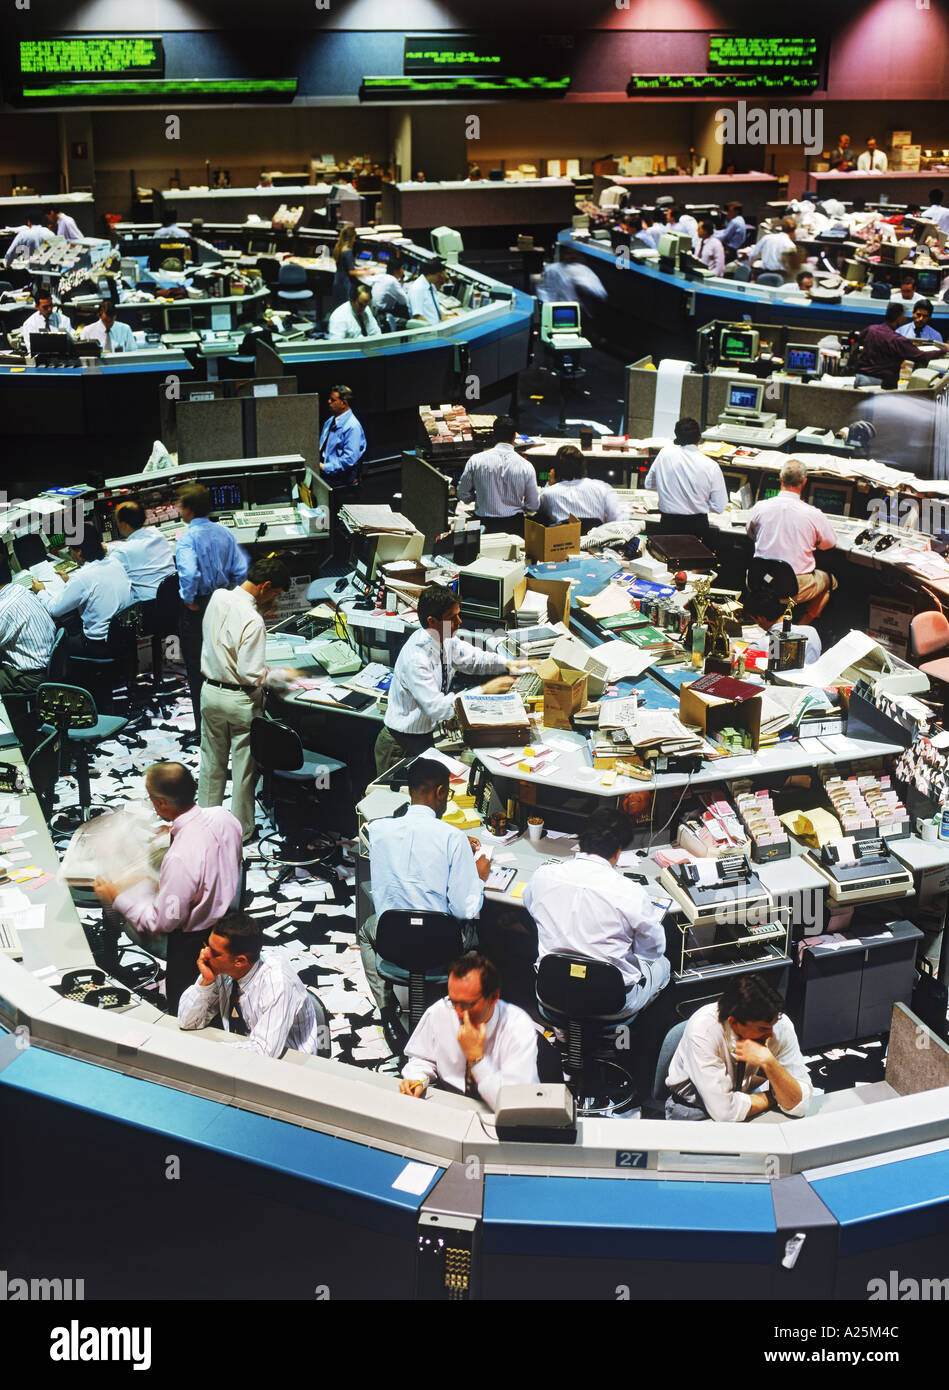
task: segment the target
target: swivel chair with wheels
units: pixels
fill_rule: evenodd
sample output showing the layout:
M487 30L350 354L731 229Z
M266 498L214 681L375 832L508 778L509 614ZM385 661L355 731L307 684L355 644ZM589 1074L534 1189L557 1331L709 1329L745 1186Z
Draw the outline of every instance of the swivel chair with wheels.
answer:
M60 757L60 736L57 731L49 734L32 752L27 761L27 767L34 793L37 798L45 820L49 823L52 813L56 781L58 776Z
M36 690L26 692L9 691L3 695L3 704L9 718L12 730L17 736L24 754L28 757L41 741L41 721L36 710ZM61 681L64 675L68 654L64 629L57 629L44 677L45 681Z
M278 836L287 830L286 838L277 843L273 861L286 867L277 882L289 876L295 867L311 867L319 864L327 856L327 844L316 843L319 834L314 828L312 812L318 802L318 790L329 785L329 779L345 770L345 764L328 756L304 749L298 733L287 724L262 716L254 718L251 725L251 754L263 777L258 800L272 816ZM264 841L275 840L277 836L265 836Z
M384 912L379 919L376 932L377 967L380 977L393 985L391 1005L383 1013L383 1031L393 1052L400 1055L427 1007L446 993L449 965L465 951L462 923L446 914L428 911L399 911ZM400 1005L403 1012L407 1009L407 1019L399 1019Z
M304 267L294 262L285 261L280 264L276 294L277 308L293 308L298 314L305 310L312 310L314 305L314 293L307 286L307 277Z
M542 958L538 967L536 985L538 1008L542 1018L566 1036L562 1059L569 1086L577 1099L578 1113L586 1115L620 1114L634 1106L637 1090L629 1069L621 1064L616 1030L634 1017L626 1004L627 989L617 966L573 952L551 952ZM635 1061L631 1048L624 1051L631 1064Z
M107 640L107 655L100 657L81 655L70 655L68 662L69 677L82 683L83 688L89 689L97 704L108 714L113 713L114 695L120 687L127 691L128 708L131 714L137 671L137 642L142 630L142 603L134 602L114 615L110 621Z
M178 633L179 613L179 580L176 572L167 576L160 584L154 598L141 603L142 617L142 635L151 638L152 673L151 698L155 703L173 696L179 691L179 683L174 683L165 690L164 683L164 648L166 638Z
M780 287L785 283L784 278L780 273L767 271L758 275L756 282L758 285L762 285L774 287Z
M99 714L93 697L87 690L69 684L46 682L37 689L37 714L43 721L42 733L46 736L57 732L61 742L61 753L67 764L74 759L79 793L80 820L88 820L91 807L90 766L91 751L100 743L112 738L125 727L128 721L120 716ZM60 776L66 770L60 762Z

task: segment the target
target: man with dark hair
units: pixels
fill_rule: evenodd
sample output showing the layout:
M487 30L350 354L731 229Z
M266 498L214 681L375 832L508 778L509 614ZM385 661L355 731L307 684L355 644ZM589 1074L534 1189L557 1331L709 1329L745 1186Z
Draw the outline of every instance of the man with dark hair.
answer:
M537 1030L526 1011L500 1000L500 978L493 964L483 956L471 951L450 966L447 995L428 1008L406 1044L401 1092L421 1097L429 1084L437 1080L444 1088L480 1099L494 1111L500 1092L503 1085L537 1084Z
M211 596L205 615L201 668L204 681L201 694L202 728L199 797L201 807L222 805L229 762L232 758L232 809L242 824L245 843L255 835L254 789L257 773L250 751L250 724L263 708L263 686L283 687L298 674L294 671L268 668L265 661L266 621L280 595L290 587L291 576L281 559L271 556L254 561L243 584L233 590L219 589Z
M323 426L320 439L320 471L332 487L348 487L358 482L360 463L366 451L367 443L363 428L350 407L354 393L347 385L337 385L330 390L327 401L331 416Z
M80 334L82 341L98 341L102 346L102 352L107 354L135 350L136 345L133 333L128 324L116 319L115 314L115 307L111 299L103 299L100 304L98 320L84 328Z
M627 991L626 1008L631 1016L647 1005L670 980L670 967L665 955L666 941L661 911L654 906L646 890L616 871L619 855L632 836L632 826L627 817L614 810L602 808L592 814L579 836L579 853L554 864L543 864L533 875L524 893L523 903L538 927L538 964L545 955L559 951L574 951L618 967Z
M856 385L879 384L885 389L896 389L901 363L905 360L925 362L940 354L937 349L924 347L900 335L898 330L904 319L905 307L902 300L893 300L886 306L883 324L873 324L864 331L861 349L857 361Z
M157 888L150 879L120 884L97 877L93 886L103 906L114 908L134 930L141 934L149 951L166 956L165 992L168 1012L175 1012L182 992L194 979L198 951L206 944L209 928L227 913L235 897L240 878L242 833L239 821L221 807L203 809L196 806L193 774L179 762L153 764L146 773L146 791L157 815L170 825L170 844L161 864Z
M51 206L47 212L47 224L52 234L68 241L81 239L83 235L74 219L55 206Z
M563 445L558 450L550 471L548 484L540 494L536 520L545 526L561 524L571 518L598 524L620 519L622 510L613 488L606 482L586 477L586 462L580 449L572 445Z
M69 651L74 656L107 657L110 651L107 640L110 622L115 615L133 602L132 592L128 577L122 566L104 550L99 530L86 524L79 545L68 545L70 555L78 567L69 576L66 582L49 591L41 581L34 578L32 582L33 591L39 594L51 618L58 619L78 614L81 621L81 629L74 617L75 630L70 631L70 622L63 624L67 631Z
M457 497L462 501L475 500L475 513L488 532L507 531L514 523L522 523L523 513L537 511L539 497L534 465L520 456L513 447L517 432L513 418L499 415L495 420L493 432L495 442L493 448L474 454L467 462L457 484Z
M439 302L437 292L450 278L444 261L437 259L427 264L426 268L408 285L406 295L412 318L431 324L455 316L455 311L445 311Z
M890 301L901 304L905 312L911 313L914 306L923 296L917 292L915 277L911 274L904 273L900 279L899 287L893 290Z
M175 555L170 543L157 527L145 525L146 516L144 508L138 501L130 500L118 504L114 516L116 529L124 543L114 545L109 552L120 562L128 575L135 601L146 601L154 599L162 581L175 573Z
M761 269L766 272L779 273L786 278L800 263L802 253L798 250L795 240L797 228L793 218L787 217L780 220L779 227L771 232L759 235L759 240L745 252L752 264L760 255Z
M897 329L898 335L915 341L930 341L940 343L944 342L941 334L931 326L932 312L932 303L927 299L919 297L914 304L912 310L912 318Z
M810 293L814 286L814 277L813 272L808 266L799 271L796 277L796 285L798 290L804 293Z
M769 1109L773 1100L788 1118L805 1116L814 1092L792 1023L783 1012L783 1000L766 980L756 975L744 975L730 981L719 1001L704 1006L691 1015L665 1078L670 1095L666 1103L666 1117L672 1119L710 1119L739 1123Z
M368 827L371 888L374 912L359 929L358 938L365 974L381 1013L387 1002L387 986L378 974L375 946L377 919L390 910L428 911L446 914L465 924L478 916L483 902L483 883L490 871L490 861L478 842L441 820L449 798L449 771L441 761L423 756L416 759L406 771L411 803L404 815L373 820ZM468 945L474 939L473 927L466 931Z
M731 202L726 205L726 215L728 219L726 226L714 233L715 237L722 242L724 248L734 257L735 253L743 247L747 236L747 227L742 214L742 205L738 202Z
M30 355L34 355L33 338L44 333L54 333L72 336L73 330L71 322L60 308L54 308L51 293L41 290L35 294L35 312L20 326L26 351Z
M24 251L31 255L45 242L51 240L51 235L45 228L33 223L31 218L27 217L24 225L17 228L5 252L4 262L7 267Z
M453 635L461 625L459 598L453 590L435 585L423 593L416 607L420 629L407 640L397 659L389 689L384 725L375 744L376 771L379 777L406 757L417 756L434 744L434 729L439 722L454 718L456 699L450 690L456 670L471 675L495 675L481 686L481 694L497 694L511 689L513 673L527 669L527 662L508 662Z
M723 243L715 234L714 225L710 218L704 218L699 222L696 255L697 259L710 270L716 278L723 276L725 269L725 255Z
M46 677L46 671L57 631L44 605L30 588L13 583L9 561L3 550L0 554L0 696L9 693L31 694Z
M944 232L949 232L949 208L944 207L944 195L942 189L934 188L929 191L929 205L919 213L920 219L933 222Z
M871 172L875 173L886 172L888 167L888 159L884 151L878 149L876 138L872 136L867 138L865 152L860 155L857 161L857 169L862 172Z
M319 1026L313 1001L282 951L262 953L263 941L258 923L242 912L224 916L210 932L208 942L197 958L198 978L182 995L178 1007L178 1025L183 1029L206 1028L219 1016L226 1030L237 1037L236 1047L270 1057L280 1057L287 1049L314 1054L320 1045Z
M645 489L654 489L658 492L660 519L659 532L666 534L685 534L706 537L710 530L708 515L709 511L724 512L729 500L721 467L697 447L701 438L701 429L697 421L689 417L684 417L675 424L675 443L661 448L643 481Z
M227 528L209 519L212 499L207 488L197 482L183 487L177 499L179 514L187 526L176 542L175 561L179 576L180 611L179 615L181 647L189 685L195 726L194 741L199 742L201 731L201 660L203 616L213 593L220 589L230 589L244 580L250 562Z
M405 265L401 255L391 255L386 271L375 276L371 279L372 301L372 310L380 324L389 331L394 331L405 325L410 315L410 311L403 282Z

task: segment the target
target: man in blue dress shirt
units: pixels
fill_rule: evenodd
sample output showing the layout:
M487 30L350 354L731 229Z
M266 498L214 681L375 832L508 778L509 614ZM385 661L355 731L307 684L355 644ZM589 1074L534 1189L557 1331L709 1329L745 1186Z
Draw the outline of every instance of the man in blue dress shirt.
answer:
M367 445L364 430L351 410L352 390L347 386L342 385L331 388L327 401L331 416L324 425L320 436L321 472L332 487L350 486L358 482L360 462L365 454Z
M912 318L896 330L900 336L912 339L939 342L943 341L941 334L931 326L932 310L932 303L928 300L923 298L916 301L912 309Z
M200 742L201 723L200 719L202 624L204 614L211 596L218 588L232 589L245 580L250 561L227 528L209 519L211 495L202 484L191 484L183 488L177 499L179 514L188 527L177 541L175 559L179 577L181 646L191 695L195 724L195 735L186 739L187 743Z

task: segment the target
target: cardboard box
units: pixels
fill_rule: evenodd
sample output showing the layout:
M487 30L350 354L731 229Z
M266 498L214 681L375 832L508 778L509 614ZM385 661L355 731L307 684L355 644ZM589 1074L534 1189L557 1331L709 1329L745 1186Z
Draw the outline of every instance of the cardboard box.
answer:
M587 674L568 667L562 667L549 658L538 664L537 671L543 681L544 706L543 711L543 723L545 727L569 729L571 715L587 703L587 687L588 679Z
M717 735L723 728L732 727L748 731L751 736L752 751L757 751L759 746L761 711L761 696L756 695L737 702L694 691L691 683L680 687L679 717L685 725L699 728L703 735Z
M528 560L534 562L563 561L571 555L580 553L581 523L571 515L568 522L553 526L545 526L526 518L524 523L525 531L525 553Z
M912 142L912 135L910 130L901 131L895 130L888 133L888 137L887 142L892 149L903 146L909 146Z
M551 623L563 623L569 626L571 583L561 580L544 580L527 576L515 586L513 598L513 605L516 613L520 609L528 592L539 592L547 595L548 607L547 619Z

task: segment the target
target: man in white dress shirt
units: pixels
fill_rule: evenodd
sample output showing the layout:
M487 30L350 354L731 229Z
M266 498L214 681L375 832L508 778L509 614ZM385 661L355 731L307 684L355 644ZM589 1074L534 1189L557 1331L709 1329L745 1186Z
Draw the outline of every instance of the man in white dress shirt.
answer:
M760 256L761 270L767 272L777 272L787 277L796 269L801 257L795 242L796 225L792 218L783 218L778 230L763 235L756 244L745 252L752 264Z
M34 577L31 588L41 597L52 619L70 618L77 613L82 623L72 630L75 618L63 624L67 632L67 643L71 655L100 658L109 656L108 636L110 623L114 616L133 602L131 586L123 566L105 551L98 529L86 525L79 545L69 545L70 555L78 567L68 577L65 583L49 588Z
M665 1082L671 1094L665 1103L667 1119L743 1122L776 1105L788 1118L805 1116L814 1092L791 1021L785 1016L783 1000L766 980L750 974L731 980L717 1003L707 1004L692 1014L671 1062Z
M919 217L924 220L933 221L943 232L949 232L949 208L944 206L944 195L942 189L934 188L929 191L929 205L919 213Z
M421 756L408 768L406 777L411 803L405 814L375 820L369 825L370 875L374 913L365 920L357 935L366 976L381 1013L387 1003L387 986L378 973L375 947L377 919L389 911L430 911L447 915L468 924L479 914L483 901L483 883L490 871L490 861L478 842L442 821L449 797L449 771L442 762ZM465 934L466 947L474 943L473 926Z
M320 1029L313 1001L282 951L262 954L263 940L258 923L244 913L230 913L212 928L207 944L198 955L198 980L180 996L177 1019L182 1030L206 1028L219 1016L226 1031L236 1037L235 1047L277 1059L288 1049L315 1055L320 1045Z
M0 696L10 693L31 694L46 678L46 672L56 635L55 627L45 607L38 597L23 585L13 583L8 557L3 552L0 556Z
M400 1090L407 1095L422 1096L430 1083L437 1081L447 1089L478 1098L494 1111L503 1085L537 1084L537 1030L526 1011L500 1000L500 978L494 965L483 956L469 951L450 967L447 996L428 1008L407 1043Z
M538 867L524 891L523 904L536 923L538 934L538 965L543 957L553 952L573 951L618 967L627 991L626 1007L630 1016L637 1013L663 989L670 979L670 967L665 955L666 941L661 912L652 902L646 890L626 878L615 869L621 852L632 836L632 825L623 813L601 808L592 814L579 836L579 851L574 857Z
M43 243L52 239L51 234L44 228L33 223L28 217L25 224L16 229L15 233L8 246L4 257L5 265L9 267L15 258L24 252L31 254L39 248Z
M27 318L21 329L27 353L33 356L33 344L32 339L44 333L62 333L72 336L73 328L67 316L58 308L54 309L51 296L48 292L41 292L35 296L35 312Z
M658 492L660 519L659 532L665 534L707 537L710 531L708 512L723 513L728 503L727 490L720 466L697 447L701 438L699 423L690 417L684 417L675 424L674 434L675 444L662 447L645 477L644 487Z
M381 325L390 332L404 326L411 314L406 292L403 282L405 266L400 256L392 256L388 263L388 270L374 277L371 282L372 300L372 311Z
M447 311L443 309L438 299L437 291L447 283L450 277L444 262L439 260L430 263L428 268L408 285L406 295L412 318L421 320L433 324L454 316L454 311Z
M559 447L550 471L548 485L541 491L535 520L546 526L562 524L571 516L585 524L582 529L618 519L624 514L613 488L603 480L586 477L586 464L582 451L572 444Z
M176 573L173 548L167 538L155 527L145 525L146 513L139 501L129 500L119 504L115 511L115 526L124 543L110 547L110 552L124 567L131 583L134 601L146 602L155 598L161 581Z
M374 316L370 307L371 291L367 285L356 285L351 289L348 302L338 306L330 316L328 323L328 339L333 340L355 340L380 336L382 331Z
M868 137L866 144L866 151L859 156L857 163L857 170L863 172L886 172L888 168L888 160L885 152L877 148L877 140L873 137Z
M47 213L47 224L51 232L56 236L61 237L68 241L79 240L83 235L74 219L69 215L55 207L50 207Z
M836 533L822 512L802 500L801 495L808 473L804 462L791 458L782 466L780 477L781 489L777 496L757 502L748 516L747 534L755 543L755 558L783 560L790 565L798 579L796 603L807 605L800 619L809 624L823 611L838 581L816 567L815 551L834 548L837 543Z
M232 811L241 823L245 844L253 838L256 830L254 800L257 769L250 752L250 732L253 719L262 712L265 685L283 687L297 675L295 671L266 666L266 619L280 595L290 587L291 575L280 559L270 556L252 562L245 581L235 589L216 589L204 613L201 664L201 750L198 801L202 807L222 805L229 759L232 765Z
M521 523L524 512L535 512L538 506L539 498L535 469L532 463L518 455L513 445L518 431L511 416L497 416L493 428L494 446L471 456L457 483L457 497L462 501L475 500L476 515L488 532L507 531L513 523Z
M439 722L455 717L455 698L450 689L456 670L466 674L495 676L479 687L482 694L504 694L513 684L513 673L528 669L529 662L508 662L487 651L482 651L454 635L461 626L460 607L457 595L450 589L435 585L423 593L416 608L421 631L412 634L397 657L389 690L384 725L375 743L376 772L379 777L407 757L417 756L434 745L434 729Z
M82 330L81 337L83 341L99 341L102 345L102 351L107 354L135 350L136 345L133 333L129 325L115 318L115 309L111 300L103 300L100 304L97 322L88 325Z

